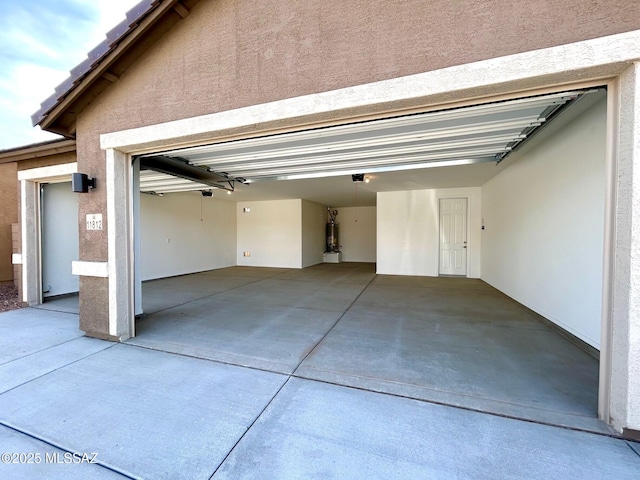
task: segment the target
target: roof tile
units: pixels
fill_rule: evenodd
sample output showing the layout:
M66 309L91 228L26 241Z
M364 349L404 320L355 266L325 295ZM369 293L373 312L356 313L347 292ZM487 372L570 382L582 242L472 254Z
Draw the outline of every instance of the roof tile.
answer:
M70 76L55 89L55 93L44 100L41 104L40 109L31 116L32 122L34 126L40 124L55 107L65 98L69 95L72 91L89 72L100 64L101 60L105 58L110 52L118 46L119 42L137 27L140 21L162 3L162 0L143 0L126 13L126 20L122 21L107 33L106 39L89 52L87 58L70 71Z
M110 46L112 46L124 35L129 31L129 27L130 23L129 20L124 20L118 24L106 34L107 41L108 41Z
M60 84L55 88L56 97L58 98L63 95L73 86L74 82L72 77L69 77L66 79Z
M108 42L104 40L94 48L87 54L88 58L94 61L94 62L99 59L103 57L110 49Z

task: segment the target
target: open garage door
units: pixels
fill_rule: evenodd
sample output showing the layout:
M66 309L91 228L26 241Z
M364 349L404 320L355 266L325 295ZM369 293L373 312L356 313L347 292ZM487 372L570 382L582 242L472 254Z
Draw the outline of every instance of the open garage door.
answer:
M164 161L181 162L189 167L197 167L212 175L230 176L244 183L275 179L288 180L404 170L410 170L501 161L535 134L537 130L564 109L595 89L538 96L461 108L351 124L176 150L140 157L147 168L153 169L154 159L159 165ZM142 192L162 193L176 188L183 189L186 175L177 175L171 183L169 178L150 174L141 176L140 188ZM193 189L202 189L201 178L193 176L193 180L199 183Z

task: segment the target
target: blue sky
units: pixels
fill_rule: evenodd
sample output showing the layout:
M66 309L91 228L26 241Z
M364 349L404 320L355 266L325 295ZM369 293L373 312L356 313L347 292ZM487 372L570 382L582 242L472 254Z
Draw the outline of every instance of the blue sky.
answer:
M0 0L0 150L55 139L60 137L31 126L30 116L38 110L40 103L54 92L55 87L68 77L69 71L83 60L88 52L105 38L105 33L125 18L125 13L140 1L138 0Z

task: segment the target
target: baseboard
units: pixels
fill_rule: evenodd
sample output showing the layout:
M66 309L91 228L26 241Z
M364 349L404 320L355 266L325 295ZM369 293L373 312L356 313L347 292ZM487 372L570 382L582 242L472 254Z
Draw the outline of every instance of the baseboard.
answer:
M537 313L529 309L533 313L537 316L538 320L540 321L573 344L597 360L600 361L600 351L565 329L560 326Z
M554 331L562 336L570 342L597 360L600 361L600 350L596 348L562 327L559 324L552 321L545 317L528 306L518 299L484 279L482 277L481 280L518 303L520 306L536 316L539 320Z

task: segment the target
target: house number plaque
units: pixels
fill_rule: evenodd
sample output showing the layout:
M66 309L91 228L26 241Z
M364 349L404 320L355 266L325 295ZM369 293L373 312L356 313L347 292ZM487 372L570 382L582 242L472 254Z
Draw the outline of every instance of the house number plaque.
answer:
M101 230L103 229L102 222L102 214L87 214L86 217L86 229L89 230Z

